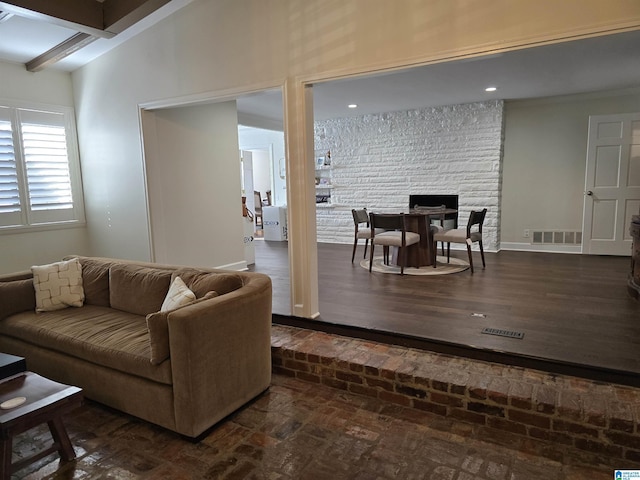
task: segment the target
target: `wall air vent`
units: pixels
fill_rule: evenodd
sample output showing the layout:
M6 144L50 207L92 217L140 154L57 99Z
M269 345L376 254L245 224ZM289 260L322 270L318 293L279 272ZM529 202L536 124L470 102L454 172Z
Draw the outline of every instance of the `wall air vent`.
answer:
M532 240L532 244L537 244L576 245L580 245L582 241L582 232L576 231L557 231L553 230L551 231L533 231Z

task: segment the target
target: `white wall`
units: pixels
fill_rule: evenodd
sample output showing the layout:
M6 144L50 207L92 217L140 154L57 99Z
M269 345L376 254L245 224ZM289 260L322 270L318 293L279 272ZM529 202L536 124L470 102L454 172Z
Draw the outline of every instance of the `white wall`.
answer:
M194 2L73 74L80 146L86 196L86 212L93 251L100 255L146 260L151 257L139 117L139 105L147 106L154 101L185 103L196 93L202 99L209 99L204 92L227 88L237 84L237 77L248 86L260 71L260 78L272 78L274 69L281 74L286 58L269 55L270 48L280 48L272 42L285 36L281 21L270 12L268 2L260 3L259 9L265 11L256 18L248 17L244 8L233 2ZM272 41L258 41L253 35L238 35L239 31L255 33L256 37ZM228 202L217 207L233 209L233 204Z
M582 231L587 143L589 115L595 115L634 112L640 112L640 88L626 90L508 102L505 108L505 133L501 241L511 248L534 249L523 235L525 229L538 230Z
M237 133L237 117L235 101L220 103L145 112L143 117L145 157L153 249L153 260L162 263L239 269L246 268L243 240L244 234L241 201L240 163Z
M60 260L64 256L70 254L89 254L87 228L82 226L71 228L40 230L23 233L0 233L0 274L27 269L32 265L49 263ZM71 78L71 74L49 70L35 74L26 71L24 65L0 62L0 98L41 104L70 107L74 106Z
M464 226L472 209L488 208L484 231L486 250L498 250L499 233L503 103L498 101L406 111L394 112L315 122L315 144L318 151L331 151L331 170L332 184L330 208L317 207L317 235L320 242L353 243L353 222L351 209L365 207L371 211L408 211L410 194L457 194L459 198L459 224Z
M271 158L269 150L257 149L251 149L253 166L254 190L260 192L262 199L266 198L266 192L272 190L271 183Z
M71 74L48 69L37 73L28 72L23 64L0 62L0 98L5 98L70 107L74 106L73 92L71 78Z
M286 179L282 174L286 171L284 169L285 156L284 133L279 131L243 126L238 127L238 137L241 150L266 150L272 152L273 158L273 170L271 174L274 182L274 189L272 192L272 201L274 205L286 205ZM256 165L254 160L254 169L255 171ZM270 188L270 187L262 191L263 192Z

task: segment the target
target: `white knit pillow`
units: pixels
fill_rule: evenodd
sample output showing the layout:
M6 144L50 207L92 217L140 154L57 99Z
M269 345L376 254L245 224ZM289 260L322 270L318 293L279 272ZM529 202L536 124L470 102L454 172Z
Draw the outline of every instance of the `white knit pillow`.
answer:
M78 259L76 258L70 260L39 266L32 266L31 269L33 276L37 312L53 311L66 308L70 306L77 307L82 307L84 300L84 293L82 279L81 265Z
M166 312L187 304L193 302L196 298L195 294L190 290L179 276L176 276L170 287L168 292L162 304L160 311L162 312Z

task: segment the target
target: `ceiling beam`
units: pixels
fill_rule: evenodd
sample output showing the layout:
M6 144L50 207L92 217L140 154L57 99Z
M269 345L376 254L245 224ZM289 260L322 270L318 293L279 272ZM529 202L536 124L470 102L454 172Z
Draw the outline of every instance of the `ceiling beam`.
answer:
M13 16L13 14L8 12L0 11L0 23L1 23L8 20L9 19Z
M98 39L96 37L80 32L61 43L44 53L26 63L26 69L31 72L37 72L57 62L70 55L76 51Z
M44 21L101 38L110 38L126 29L169 2L171 0L106 0L102 2L95 0L0 0L0 11L11 13L28 18Z
M99 38L110 38L130 27L169 2L170 0L16 0L0 0L0 14L9 15L13 14L58 25L79 32L70 38L37 57L27 62L26 67L28 71L34 72L44 69L80 49Z
M102 3L94 0L0 0L0 10L28 18L52 23L73 30L104 38L110 38L115 35L105 29Z
M122 32L169 2L171 0L105 0L103 4L104 21L105 29L115 35Z

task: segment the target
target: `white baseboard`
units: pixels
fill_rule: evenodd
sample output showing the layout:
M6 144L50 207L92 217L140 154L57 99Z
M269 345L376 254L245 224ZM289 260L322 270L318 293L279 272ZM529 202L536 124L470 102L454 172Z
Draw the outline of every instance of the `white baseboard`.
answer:
M582 245L548 244L538 244L511 242L501 242L498 249L491 248L486 245L483 247L485 252L495 253L501 250L514 251L522 251L546 253L557 253L582 254ZM463 244L457 244L451 243L451 250L466 251L466 246ZM328 244L352 244L353 240L345 241L341 239L331 242L317 242ZM476 243L472 247L474 252L479 250ZM440 245L438 243L438 250L441 255ZM358 245L361 249L363 244Z
M517 251L558 253L581 254L582 252L582 245L543 244L515 243L517 242L500 242L500 250Z
M246 261L239 261L241 262L237 262L225 265L218 266L214 267L218 269L230 270L239 271L243 271L248 270L248 265Z

